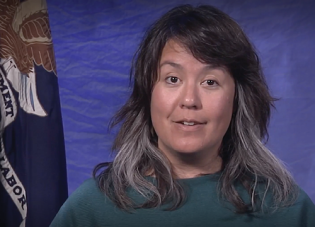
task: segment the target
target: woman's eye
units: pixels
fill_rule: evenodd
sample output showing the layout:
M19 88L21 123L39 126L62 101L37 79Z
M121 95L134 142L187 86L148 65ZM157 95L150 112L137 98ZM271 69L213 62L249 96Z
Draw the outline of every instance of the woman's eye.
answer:
M217 82L213 80L207 80L202 83L202 84L210 86L217 85Z
M168 83L175 84L179 82L179 78L175 77L170 77L166 78L166 80Z

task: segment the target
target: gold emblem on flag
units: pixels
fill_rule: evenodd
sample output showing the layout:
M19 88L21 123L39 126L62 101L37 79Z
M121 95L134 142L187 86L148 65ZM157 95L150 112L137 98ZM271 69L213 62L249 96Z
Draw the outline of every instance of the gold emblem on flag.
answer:
M46 112L43 108L37 96L36 79L35 64L42 67L49 72L53 72L56 76L56 66L53 49L46 2L45 0L29 0L21 2L18 0L7 0L0 2L0 65L5 72L6 78L17 92L19 92L19 103L22 109L29 113L41 116L47 116Z
M52 45L52 41L48 17L46 2L39 0L30 0L22 2L15 0L8 0L0 3L0 58L8 59L11 56L14 60L19 71L24 74L27 74L33 70L34 64L43 66L45 70L50 72L52 71L56 74L56 65Z

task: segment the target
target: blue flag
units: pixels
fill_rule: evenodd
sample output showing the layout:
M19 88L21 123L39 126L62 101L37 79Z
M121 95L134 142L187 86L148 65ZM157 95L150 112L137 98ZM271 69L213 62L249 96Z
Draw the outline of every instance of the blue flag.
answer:
M41 227L48 226L67 197L67 186L65 152L59 95L57 74L49 25L46 0L9 0L0 2L0 131L0 227Z

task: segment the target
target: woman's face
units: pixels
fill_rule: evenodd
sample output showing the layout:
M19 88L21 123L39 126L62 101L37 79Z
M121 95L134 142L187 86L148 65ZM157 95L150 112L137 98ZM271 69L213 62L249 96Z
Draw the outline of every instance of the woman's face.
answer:
M180 44L170 39L163 49L159 67L158 79L154 86L152 93L151 106L151 115L153 126L158 137L158 148L169 158L185 154L199 153L207 157L218 153L223 137L229 126L233 110L233 104L235 89L234 79L224 68L214 67L210 65L202 63L193 56Z

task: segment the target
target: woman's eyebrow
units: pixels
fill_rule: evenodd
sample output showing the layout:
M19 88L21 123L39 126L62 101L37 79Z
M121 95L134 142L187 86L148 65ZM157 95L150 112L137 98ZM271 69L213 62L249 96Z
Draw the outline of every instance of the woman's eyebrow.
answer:
M171 66L178 69L183 69L184 67L180 64L167 60L165 61L164 61L160 64L160 68L161 68L166 65L170 65ZM209 70L218 69L222 69L222 67L217 66L210 64L208 64L204 66L201 71L205 71L204 72Z
M164 61L160 64L160 68L161 68L166 65L169 65L175 68L179 69L183 69L183 66L177 63L170 61L166 60L168 61Z

